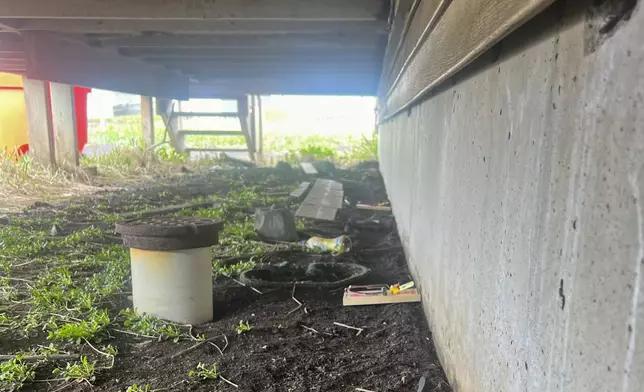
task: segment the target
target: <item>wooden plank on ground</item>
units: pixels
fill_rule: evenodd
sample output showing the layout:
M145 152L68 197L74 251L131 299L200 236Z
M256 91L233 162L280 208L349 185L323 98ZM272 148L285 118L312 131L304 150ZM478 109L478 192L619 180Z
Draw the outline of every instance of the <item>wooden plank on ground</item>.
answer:
M296 216L301 217L331 221L335 220L336 215L338 210L334 208L324 207L313 205L306 204L302 204L296 212Z
M299 200L304 198L305 197L310 186L310 182L302 182L298 187L297 189L290 193L291 197Z
M342 208L342 204L344 199L343 195L343 184L336 181L325 179L318 179L302 203L296 214L296 216L327 220L334 220L337 213L338 209Z
M318 172L313 165L309 162L302 162L300 165L304 172L311 175L318 174Z
M456 73L508 34L552 3L555 0L453 0L442 15L425 41L420 46L396 84L391 90L385 102L384 111L381 121L387 119L410 106L425 94Z

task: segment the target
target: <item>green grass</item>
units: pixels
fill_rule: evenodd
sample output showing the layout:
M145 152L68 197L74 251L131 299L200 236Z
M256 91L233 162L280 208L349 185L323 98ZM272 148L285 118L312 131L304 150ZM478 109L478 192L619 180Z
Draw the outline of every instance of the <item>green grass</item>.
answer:
M90 362L86 356L82 356L79 361L72 363L67 363L65 368L57 368L52 371L52 374L68 381L74 381L78 383L85 382L91 383L95 380L96 366L96 362Z
M33 381L35 378L35 370L38 364L23 362L22 356L18 355L13 359L0 363L0 386L5 390L17 390L22 388L24 384Z
M173 341L178 342L183 334L177 325L161 320L151 315L138 315L131 309L125 309L120 312L120 314L124 319L124 326L131 331L142 336L173 340Z
M305 134L305 133L288 134L281 132L278 125L266 124L263 141L265 154L277 154L282 159L294 164L306 159L322 160L330 160L339 165L349 165L360 161L377 159L377 138L374 133L370 138L348 134L344 135ZM115 156L124 155L123 163L114 162L109 158L84 158L85 164L105 167L115 165L121 167L130 165L147 165L139 159L143 145L140 116L125 116L109 119L105 125L93 124L88 134L90 144L118 146ZM245 139L241 136L189 136L186 140L186 146L197 148L246 148ZM185 155L173 153L168 146L160 149L156 154L161 161L185 163L187 159ZM164 140L165 126L158 115L155 119L155 143ZM135 154L126 153L130 150L140 152Z
M249 321L244 322L243 320L240 320L238 324L234 326L236 331L238 335L246 333L251 331L252 330L252 326L250 325Z

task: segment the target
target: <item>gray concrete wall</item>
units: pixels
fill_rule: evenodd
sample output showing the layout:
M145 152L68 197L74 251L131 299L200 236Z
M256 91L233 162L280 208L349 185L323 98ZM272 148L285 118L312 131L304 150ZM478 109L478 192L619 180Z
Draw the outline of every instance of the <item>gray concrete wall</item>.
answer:
M381 166L411 268L422 290L424 306L443 365L455 391L644 391L644 192L644 7L641 3L628 21L619 24L611 34L593 36L586 12L560 2L515 33L425 101L379 127Z

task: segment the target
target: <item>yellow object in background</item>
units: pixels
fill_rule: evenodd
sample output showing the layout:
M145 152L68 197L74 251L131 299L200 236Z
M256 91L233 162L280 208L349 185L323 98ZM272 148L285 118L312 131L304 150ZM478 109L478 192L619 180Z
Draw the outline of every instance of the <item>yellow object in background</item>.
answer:
M28 129L26 111L22 81L22 76L4 73L0 73L0 153L8 153L13 155L20 147L28 144Z

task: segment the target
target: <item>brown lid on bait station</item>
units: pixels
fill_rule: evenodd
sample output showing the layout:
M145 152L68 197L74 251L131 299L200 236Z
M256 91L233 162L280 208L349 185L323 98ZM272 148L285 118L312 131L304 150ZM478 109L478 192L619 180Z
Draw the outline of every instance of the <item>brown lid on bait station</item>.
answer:
M122 235L125 246L136 249L165 251L190 249L207 247L218 244L218 235L223 227L223 222L214 219L186 217L164 216L162 217L153 217L123 221L116 224L116 232Z

